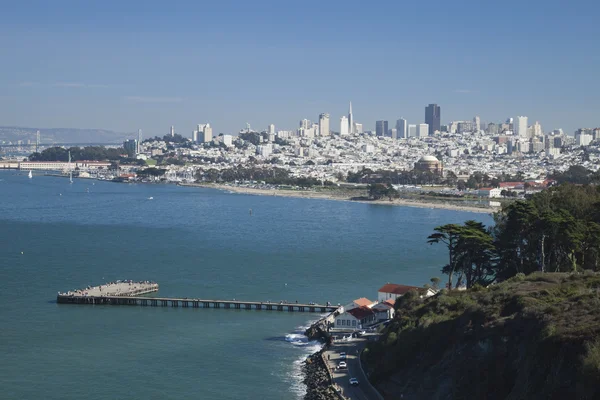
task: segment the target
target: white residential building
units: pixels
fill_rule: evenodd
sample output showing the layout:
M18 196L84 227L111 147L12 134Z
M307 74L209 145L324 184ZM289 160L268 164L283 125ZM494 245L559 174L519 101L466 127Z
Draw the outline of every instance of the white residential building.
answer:
M354 123L354 133L361 134L363 133L363 124L361 123Z
M378 302L384 302L391 299L395 300L410 291L413 290L417 291L421 296L428 297L434 295L435 291L431 288L427 289L420 287L411 286L395 284L387 283L378 290Z
M416 125L412 124L409 124L408 127L408 137L416 137L417 135L417 129Z
M429 125L427 124L418 124L416 127L416 137L423 138L428 136L429 132Z
M232 146L232 140L233 142L232 135L223 135L222 138L222 142L224 145L229 147Z
M589 134L580 133L576 133L575 138L575 139L577 146L587 146L592 142L593 138L593 136Z
M340 119L340 135L347 135L349 134L349 130L348 119L346 116L342 116Z
M514 129L515 135L520 137L523 138L528 138L528 118L525 116L517 116L517 117L513 124L514 125Z
M319 134L322 136L329 136L330 134L330 118L329 114L325 113L323 113L319 115Z
M492 198L500 198L501 196L501 189L499 188L482 188L478 190L478 195L479 197Z

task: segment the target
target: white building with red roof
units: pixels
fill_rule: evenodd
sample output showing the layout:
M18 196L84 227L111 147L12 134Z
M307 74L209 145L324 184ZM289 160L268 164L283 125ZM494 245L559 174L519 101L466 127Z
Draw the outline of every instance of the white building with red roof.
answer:
M380 303L391 299L395 300L408 292L412 290L416 290L423 297L428 297L433 295L437 292L430 288L427 289L420 287L404 285L387 283L378 290L378 300Z
M370 307L362 306L348 310L335 317L335 329L360 329L377 322L377 314Z

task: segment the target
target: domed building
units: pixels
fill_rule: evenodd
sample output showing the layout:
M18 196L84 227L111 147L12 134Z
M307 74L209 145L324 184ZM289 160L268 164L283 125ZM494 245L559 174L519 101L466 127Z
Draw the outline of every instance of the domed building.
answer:
M415 165L414 169L418 171L429 172L442 176L443 174L443 167L441 162L434 156L426 155L421 158Z

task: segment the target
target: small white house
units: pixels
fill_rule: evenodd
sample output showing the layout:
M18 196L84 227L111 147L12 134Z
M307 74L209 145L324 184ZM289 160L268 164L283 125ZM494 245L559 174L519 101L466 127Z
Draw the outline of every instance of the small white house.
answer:
M501 189L497 188L482 188L478 190L478 195L479 197L490 198L500 198L501 196Z
M372 309L376 314L377 321L383 321L388 320L393 318L395 314L394 305L396 300L390 299L383 302L377 304L372 307Z

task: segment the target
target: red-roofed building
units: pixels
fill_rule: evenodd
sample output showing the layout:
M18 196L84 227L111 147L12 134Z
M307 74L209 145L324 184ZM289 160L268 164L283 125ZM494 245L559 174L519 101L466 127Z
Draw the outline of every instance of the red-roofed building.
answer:
M388 320L393 318L395 311L393 305L396 301L393 299L388 299L387 301L381 302L371 308L376 313L376 317L378 321L383 321Z
M500 182L499 185L500 189L523 189L524 185L524 182Z
M359 329L377 322L377 317L375 312L370 308L366 306L363 306L355 308L346 311L335 318L335 329Z
M363 297L358 299L353 300L353 302L343 307L345 311L360 307L364 306L368 307L372 307L372 306L377 303L375 302Z
M384 302L391 299L395 301L397 298L402 296L408 292L412 290L418 291L420 295L424 297L428 297L434 295L435 291L431 289L427 289L420 287L404 285L394 284L388 283L380 288L378 291L378 302Z

